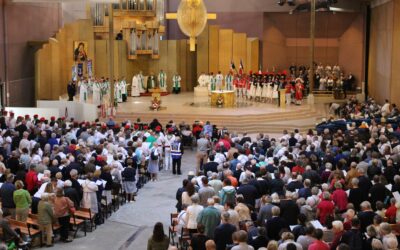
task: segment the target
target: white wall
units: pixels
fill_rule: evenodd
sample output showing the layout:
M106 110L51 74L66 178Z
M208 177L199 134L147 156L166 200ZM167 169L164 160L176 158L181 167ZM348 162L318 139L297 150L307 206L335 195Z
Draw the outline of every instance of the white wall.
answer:
M36 113L39 117L44 117L47 119L51 119L49 118L53 116L55 117L59 117L59 112L58 108L50 108L52 107L46 108L30 108L12 107L6 107L5 110L9 112L13 112L15 115L15 117L21 116L30 115L31 119Z
M93 121L98 118L97 109L96 105L86 103L74 102L70 102L61 100L57 101L51 101L37 100L37 106L39 109L44 108L54 108L58 110L58 114L56 116L60 117L73 118L77 121ZM66 115L66 108L67 112L68 115Z
M65 24L73 22L80 19L85 19L87 18L86 13L86 3L88 2L84 1L80 2L76 1L77 2L63 2L62 5L62 26L66 25Z

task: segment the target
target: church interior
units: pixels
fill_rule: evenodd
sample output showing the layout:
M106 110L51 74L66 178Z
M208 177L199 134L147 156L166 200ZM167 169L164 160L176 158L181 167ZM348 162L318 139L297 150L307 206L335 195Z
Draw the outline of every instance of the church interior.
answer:
M0 104L2 115L0 119L0 154L6 159L19 147L6 146L6 138L23 140L23 134L39 130L59 138L57 144L62 145L57 130L59 125L61 141L73 131L75 143L81 139L72 128L76 124L76 130L93 126L91 131L96 139L95 145L105 143L118 145L118 134L133 130L149 134L169 131L167 126L176 126L193 132L195 139L182 158L183 176L193 174L199 152L197 128L211 123L221 133L228 131L233 134L255 138L261 133L282 140L282 131L309 134L314 130L320 133L346 121L348 131L353 121L359 126L373 119L361 109L371 104L382 106L389 105L387 113L396 115L385 117L395 129L400 128L396 105L400 105L400 0L120 0L0 0ZM146 184L134 204L129 203L109 206L106 198L104 225L90 231L86 227L93 227L91 214L88 223L84 218L85 233L75 224L79 236L70 244L53 243L56 249L167 249L148 246L156 221L164 222L164 231L174 238L168 249L186 249L175 231L170 215L175 209L175 193L184 178L176 179L175 173L162 174L159 181ZM350 102L359 104L351 114L340 113ZM113 129L113 133L106 132L98 141L96 135L103 127ZM20 123L29 128L17 135L13 134ZM33 225L33 229L44 235L45 231L41 226ZM162 126L149 129L154 119ZM39 135L30 139L42 145ZM106 161L112 169L113 156ZM149 154L146 159L146 166L153 156ZM67 138L65 145L70 146L72 140Z

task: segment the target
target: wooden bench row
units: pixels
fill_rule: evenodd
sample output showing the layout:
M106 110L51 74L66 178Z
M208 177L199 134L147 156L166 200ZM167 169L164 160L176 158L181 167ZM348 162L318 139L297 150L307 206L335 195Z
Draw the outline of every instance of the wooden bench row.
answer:
M31 238L40 237L40 245L42 246L43 244L41 235L43 234L39 229L38 215L30 213L28 217L26 222L22 222L12 219L8 219L9 224L12 229L19 229L22 234L27 235ZM87 233L86 222L90 222L92 225L94 219L90 210L90 209L81 208L71 215L70 223L74 228L74 238L76 238L77 233L81 227L83 229L85 237ZM59 230L61 226L57 223L53 223L53 231Z

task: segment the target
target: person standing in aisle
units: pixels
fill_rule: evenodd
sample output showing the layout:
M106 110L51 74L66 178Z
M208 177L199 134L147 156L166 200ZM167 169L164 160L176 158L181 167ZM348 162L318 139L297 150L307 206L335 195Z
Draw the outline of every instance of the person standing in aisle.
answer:
M175 141L171 144L171 154L172 160L173 172L174 176L176 174L181 175L181 161L183 153L184 153L183 146L181 143L180 137L176 137Z

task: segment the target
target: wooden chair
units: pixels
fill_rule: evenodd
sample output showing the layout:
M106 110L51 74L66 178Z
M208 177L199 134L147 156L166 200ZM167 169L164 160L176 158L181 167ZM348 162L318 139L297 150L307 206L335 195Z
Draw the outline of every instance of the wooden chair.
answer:
M187 228L186 227L182 227L181 232L181 234L179 238L179 244L181 247L181 249L183 249L187 250L190 245L191 241L191 234Z
M111 217L112 211L112 203L108 203L107 200L106 196L102 196L102 200L101 205L104 209L105 214L105 218L109 217L107 216L110 215Z
M400 236L400 224L390 224L392 231L393 234L397 236Z
M27 221L28 225L37 226L37 227L39 226L38 219L38 215L36 214L29 214ZM60 226L57 221L56 223L53 223L52 228L53 228L53 232L59 230L61 226Z
M92 216L91 209L89 208L79 208L79 209L75 211L74 216L80 218L85 219L83 220L91 222L90 223L90 227L92 233L93 230L93 223L96 230L96 228L97 228L95 223L94 222L94 217Z
M40 230L32 228L29 227L28 223L24 222L16 221L18 220L9 219L8 221L10 225L10 227L14 230L18 228L19 230L20 228L21 233L27 235L31 238L33 239L35 237L40 237L40 246L43 246L42 236L42 232Z
M84 219L82 219L76 218L74 214L72 214L70 218L70 224L74 226L72 227L75 227L74 232L74 238L76 238L77 232L80 230L78 229L83 227L84 232L84 236L88 235L87 234L87 232L86 223Z
M112 205L114 212L118 210L120 206L121 201L120 200L120 193L122 189L122 185L118 184L119 185L115 184L112 191Z
M171 213L170 216L169 236L170 243L172 238L172 245L176 244L175 243L175 241L174 237L175 237L178 230L178 222L177 217L178 219L178 213Z

